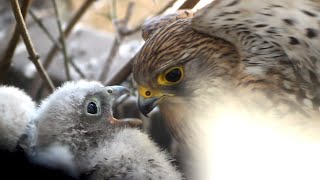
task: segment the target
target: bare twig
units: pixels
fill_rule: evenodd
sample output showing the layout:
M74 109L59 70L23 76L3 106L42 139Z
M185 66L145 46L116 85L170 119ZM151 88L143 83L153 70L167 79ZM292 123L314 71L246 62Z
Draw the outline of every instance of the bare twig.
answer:
M0 82L4 80L6 75L10 68L12 62L12 58L14 54L15 50L20 38L20 33L17 26L16 25L14 32L6 49L4 52L4 54L1 58L0 67ZM28 9L32 1L33 0L26 0L22 2L21 11L22 17L25 18L27 14Z
M73 67L75 71L79 74L81 78L85 79L87 77L85 75L81 70L74 62L72 58L69 58L69 61L70 63Z
M132 63L133 59L130 59L129 62L124 65L116 74L117 75L115 75L104 84L107 85L115 85L120 84L127 79L127 77L131 74L132 70Z
M89 8L95 0L86 0L81 6L74 16L72 17L70 21L66 27L66 28L64 31L64 37L67 38L71 32L74 27L80 19ZM50 51L47 56L44 63L44 66L46 69L49 68L50 65L52 61L54 56L58 50L59 50L57 45L55 44L50 50ZM61 39L61 37L58 38Z
M122 27L126 28L127 27L131 16L132 16L135 4L133 1L129 1L126 11L125 17L123 18L122 23ZM120 27L119 29L121 29Z
M65 30L64 31L64 36L65 38L68 37L74 27L81 18L85 13L91 6L95 1L96 0L86 0L77 11L70 21L67 25ZM44 63L43 65L45 69L48 69L51 64L54 57L56 53L59 49L58 44L54 44L52 48L50 50L44 61ZM30 94L34 95L38 93L37 92L41 86L41 82L39 76L36 76L33 82L32 83L32 87L34 87L34 89L32 93ZM62 37L58 38L61 39L61 38Z
M111 12L111 18L112 20L117 19L117 0L112 0L112 4L111 7L112 5Z
M125 29L119 32L119 34L120 32L122 36L128 36L138 32L139 30L140 32L143 23L142 21L139 25L131 29ZM170 2L166 4L163 8L158 11L155 15L159 15L166 11L166 10L172 6L173 6L173 4L178 0L171 0Z
M17 26L21 36L25 44L27 50L29 54L29 58L34 64L35 65L37 70L42 78L46 83L49 89L52 91L54 90L54 86L52 82L47 74L39 60L39 55L36 53L26 27L23 17L21 13L20 6L18 0L11 0L11 4L14 15L17 22Z
M133 11L134 6L134 2L130 1L128 4L126 12L125 19L121 20L113 20L114 23L117 31L117 36L114 41L109 55L103 66L102 72L99 77L99 81L104 82L106 79L106 75L110 70L110 68L122 42L124 37L120 34L121 30L122 29L126 29L131 16Z
M58 28L60 36L60 41L63 55L64 59L64 63L66 75L66 77L68 81L71 80L69 65L69 60L67 52L67 47L66 47L64 34L62 28L62 26L58 9L57 5L56 0L52 0L53 6L54 6L54 10L56 18Z
M191 9L201 0L187 0L178 8L181 9Z
M32 18L42 30L53 44L57 44L58 48L61 49L60 43L56 41L54 37L45 26L42 22L43 21L39 18L37 16L30 8L29 12Z
M136 33L140 31L142 26L141 25L140 23L139 25L131 29L123 31L121 33L122 36L129 36Z
M170 2L165 5L162 9L158 11L155 15L159 15L165 12L168 8L172 7L177 0L171 0Z
M60 43L56 41L54 37L44 25L42 22L42 20L37 17L35 13L31 10L29 10L29 12L34 21L39 25L40 29L44 31L45 34L49 39L52 43L53 44L57 44L59 50L62 51L62 49ZM86 78L84 73L81 70L73 61L70 57L69 59L68 59L71 65L81 78Z
M102 72L101 72L99 77L98 80L102 82L104 82L106 79L106 75L109 71L112 64L112 62L118 51L121 43L122 41L122 37L118 36L120 37L115 37L115 38L112 45L109 55L105 62L103 66Z

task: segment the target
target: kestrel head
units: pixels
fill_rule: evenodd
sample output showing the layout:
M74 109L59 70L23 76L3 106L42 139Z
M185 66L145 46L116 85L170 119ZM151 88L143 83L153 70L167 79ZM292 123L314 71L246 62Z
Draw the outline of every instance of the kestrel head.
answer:
M174 123L188 116L184 113L191 113L194 109L193 103L194 98L205 97L210 93L222 93L220 88L230 88L229 81L234 76L236 76L239 60L238 54L232 45L221 39L208 36L194 31L191 27L191 18L187 18L177 20L157 29L146 41L142 48L135 57L133 65L133 72L134 78L138 85L139 97L139 105L143 114L148 114L155 106L159 106L160 110L168 121ZM222 82L229 82L224 85L219 84ZM212 89L207 92L207 88Z

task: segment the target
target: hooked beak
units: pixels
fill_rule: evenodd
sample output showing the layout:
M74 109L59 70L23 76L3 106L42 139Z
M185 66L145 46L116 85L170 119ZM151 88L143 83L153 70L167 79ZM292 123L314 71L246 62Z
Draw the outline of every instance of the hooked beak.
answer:
M159 99L159 97L145 98L141 96L139 96L138 101L138 105L139 109L142 113L144 116L148 117L148 114L157 106L157 102Z
M116 99L122 96L123 95L127 94L128 96L130 93L130 91L126 88L122 86L107 86L106 89L107 87L107 92L110 94Z
M142 125L142 121L140 119L130 118L125 119L121 120L116 119L116 118L113 117L109 119L109 122L113 125L127 125L131 127L137 127L141 125ZM115 100L123 95L127 94L128 96L130 93L130 91L126 88L122 86L107 86L106 88L108 93L114 97Z

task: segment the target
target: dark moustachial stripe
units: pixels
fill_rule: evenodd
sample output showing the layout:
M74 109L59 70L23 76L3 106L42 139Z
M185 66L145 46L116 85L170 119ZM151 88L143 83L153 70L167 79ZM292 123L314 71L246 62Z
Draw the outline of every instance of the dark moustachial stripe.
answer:
M291 19L283 19L283 21L288 25L292 25L290 26L294 25L294 21Z
M228 7L233 6L239 3L241 1L239 0L234 0L234 1L227 5L225 6Z
M306 10L302 10L300 11L307 15L311 17L316 17L317 15L316 14Z
M275 5L271 5L271 8L283 8L283 6L274 4Z
M274 16L272 14L266 13L258 13L265 16Z
M306 36L309 38L313 38L317 37L318 33L316 29L310 28L306 28Z
M253 27L255 27L260 28L268 26L267 24L258 24Z
M232 18L228 18L224 21L234 21L236 19Z
M299 40L297 38L293 37L289 37L289 43L292 45L296 45L300 44Z

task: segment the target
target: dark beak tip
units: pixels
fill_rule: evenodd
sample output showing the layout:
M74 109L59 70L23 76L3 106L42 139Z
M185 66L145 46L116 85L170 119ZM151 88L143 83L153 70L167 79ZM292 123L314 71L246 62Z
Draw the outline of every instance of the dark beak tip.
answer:
M131 93L129 89L125 88L124 93L123 91L123 95L126 94L126 95L130 95Z
M148 114L151 112L148 112L144 110L143 111L140 107L141 114L148 118L149 118Z
M148 98L146 99L141 96L139 96L138 101L138 105L139 109L141 112L145 117L149 117L148 114L157 106L157 102L158 98Z

